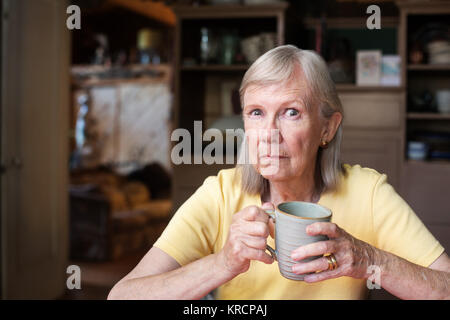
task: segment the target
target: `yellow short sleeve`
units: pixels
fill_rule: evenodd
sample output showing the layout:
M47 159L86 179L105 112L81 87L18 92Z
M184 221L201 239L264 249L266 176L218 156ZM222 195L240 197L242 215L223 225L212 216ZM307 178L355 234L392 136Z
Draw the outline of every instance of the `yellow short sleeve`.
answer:
M373 199L372 208L374 232L376 239L376 246L381 249L390 252L411 262L422 266L427 267L431 264L444 252L444 248L430 232L419 218L405 201L397 194L392 186L387 181L387 176L382 174L376 184L373 193Z
M168 225L154 245L162 250L175 259L182 266L201 258L212 253L216 239L218 235L220 223L220 210L223 199L219 183L217 177L208 177L203 184L177 211L172 218Z

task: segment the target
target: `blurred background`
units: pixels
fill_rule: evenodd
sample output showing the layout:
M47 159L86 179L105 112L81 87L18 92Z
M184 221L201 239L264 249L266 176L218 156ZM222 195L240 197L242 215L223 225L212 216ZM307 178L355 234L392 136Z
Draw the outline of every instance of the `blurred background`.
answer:
M238 88L246 69L259 56L277 45L290 44L319 52L327 62L345 110L342 161L369 167L387 174L390 182L446 248L450 247L450 133L450 2L435 0L392 1L340 0L293 1L257 0L151 1L147 0L1 0L0 127L1 147L0 224L1 257L0 263L1 299L105 299L112 286L132 269L159 236L176 210L200 185L206 177L233 165L173 164L170 159L172 130L181 127L193 133L195 120L201 120L203 129L241 128ZM81 269L81 289L68 289L66 281L72 275L66 271L71 264ZM379 7L379 28L375 28L377 21L367 9L372 3ZM381 290L371 290L370 299L393 298ZM80 28L67 28L76 25L76 10L67 10L72 4L80 8Z

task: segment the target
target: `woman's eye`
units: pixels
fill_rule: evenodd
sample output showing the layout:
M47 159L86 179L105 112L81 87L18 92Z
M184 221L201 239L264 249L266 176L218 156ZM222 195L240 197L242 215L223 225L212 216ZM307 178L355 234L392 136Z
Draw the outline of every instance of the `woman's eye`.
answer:
M289 117L294 117L298 115L299 113L299 111L295 109L290 108L292 109L287 109L286 111L286 115Z
M262 115L262 111L259 109L255 109L251 111L250 114L252 116L260 116Z

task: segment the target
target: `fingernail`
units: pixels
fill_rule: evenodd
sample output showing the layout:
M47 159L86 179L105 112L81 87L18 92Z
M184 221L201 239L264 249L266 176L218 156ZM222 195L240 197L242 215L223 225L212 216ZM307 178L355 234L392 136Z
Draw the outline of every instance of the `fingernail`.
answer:
M294 260L298 260L301 256L300 253L296 252L295 252L291 254L291 258Z

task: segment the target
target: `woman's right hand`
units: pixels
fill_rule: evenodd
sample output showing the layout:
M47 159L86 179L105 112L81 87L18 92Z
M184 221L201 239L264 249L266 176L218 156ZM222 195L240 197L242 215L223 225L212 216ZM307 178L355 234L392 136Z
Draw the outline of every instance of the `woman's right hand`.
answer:
M224 268L227 273L234 277L241 273L246 272L249 268L251 260L257 260L269 264L273 263L273 259L266 251L267 238L270 233L273 237L273 223L269 222L270 216L264 210L273 210L273 205L266 203L261 208L254 206L249 206L238 212L234 215L231 223L227 240L223 248L218 254L218 263L220 267Z

